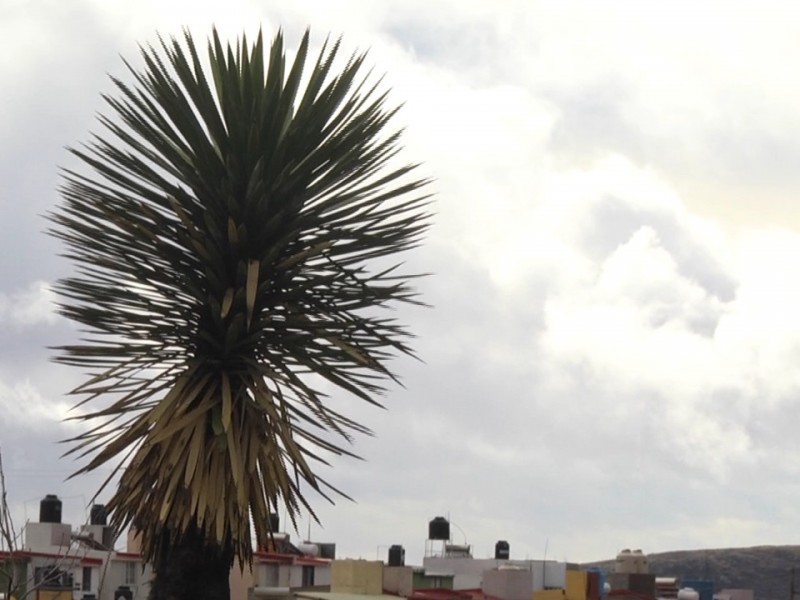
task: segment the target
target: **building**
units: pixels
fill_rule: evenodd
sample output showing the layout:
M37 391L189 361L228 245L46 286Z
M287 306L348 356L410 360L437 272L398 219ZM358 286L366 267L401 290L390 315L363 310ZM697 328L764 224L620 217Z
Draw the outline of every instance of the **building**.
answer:
M296 545L292 544L289 535L285 533L274 534L270 548L259 550L254 553L252 567L246 566L242 569L235 563L230 576L231 600L245 600L257 598L268 598L272 600L293 597L296 590L328 589L331 583L333 557L336 547L332 544L305 543Z
M754 600L754 589L723 589L713 595L714 600Z
M564 589L566 582L566 563L549 560L520 560L489 558L485 559L477 559L469 557L426 557L422 560L425 574L435 574L440 577L449 576L453 578L452 589L456 590L471 589L481 589L485 573L499 569L508 570L516 570L525 572L530 580L531 592L551 588Z
M753 600L753 590L723 590L713 595L713 582L687 579L682 587L678 577L658 577L650 571L646 556L639 550L624 550L619 554L612 573L553 560L512 560L508 541L497 541L494 558L474 559L469 545L454 545L449 537L449 522L440 516L431 521L423 566L405 566L405 551L398 545L389 546L388 561L336 560L334 543L293 543L288 533L279 533L278 515L270 515L270 529L275 532L266 547L257 549L249 566L234 565L230 575L231 600L386 600L404 598L411 600L598 600L608 592L616 600L651 598L682 600ZM61 521L61 501L50 495L41 501L39 521L25 525L22 548L0 553L0 584L5 590L4 573L13 573L18 597L34 600L147 600L152 572L142 559L136 533L129 531L126 551L115 550L113 537L102 505L92 506L90 523L75 530Z
M48 495L41 501L39 521L27 523L23 530L23 542L20 548L0 553L0 558L14 566L14 595L31 597L37 600L146 600L149 590L150 570L142 561L138 553L114 551L112 532L106 524L105 511L102 505L92 506L90 523L76 530L61 521L61 502L55 495Z
M0 569L0 589L8 589L8 566L12 567L14 595L39 600L144 600L148 597L152 570L141 558L139 538L134 531L129 531L125 551L115 550L113 532L106 524L106 514L103 505L94 505L91 510L90 523L77 529L61 521L62 504L56 495L48 495L41 501L39 521L25 524L21 548L0 552L0 561L6 569ZM230 576L231 600L242 600L262 596L277 597L288 596L297 589L328 588L331 582L331 563L335 553L335 545L327 543L305 543L293 545L287 533L276 533L267 548L254 552L252 568L234 565ZM273 527L278 528L277 515Z

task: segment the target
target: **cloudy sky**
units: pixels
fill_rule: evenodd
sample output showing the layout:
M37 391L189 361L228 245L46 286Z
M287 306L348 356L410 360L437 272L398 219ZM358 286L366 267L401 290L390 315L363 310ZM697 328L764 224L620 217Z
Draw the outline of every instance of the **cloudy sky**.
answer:
M343 35L346 50L370 49L370 64L388 76L394 102L405 103L396 123L406 127L405 156L436 180L437 216L426 245L408 259L415 268L435 273L419 285L430 310L403 309L401 315L419 337L416 347L424 362L396 361L406 389L391 389L382 412L340 396L334 400L377 432L354 446L366 461L338 460L327 476L358 500L318 506L323 526L312 526L312 539L337 542L339 555L383 559L389 544L403 544L409 563L421 562L430 518L450 515L455 542L472 544L475 556L488 557L498 539L508 539L513 558L607 559L626 546L652 552L681 549L797 543L800 520L800 209L800 44L796 4L717 2L562 2L431 0L296 2L229 0L224 3L0 0L0 244L0 437L10 497L18 521L38 517L38 500L48 492L62 496L66 520L82 521L101 475L64 481L76 463L58 458L77 425L63 422L71 401L65 394L81 375L51 364L47 347L75 338L74 328L53 314L51 283L71 272L41 217L58 203L59 168L72 164L64 148L87 140L110 84L108 74L126 77L120 56L136 60L137 44L189 28L203 38L214 22L225 36L284 28L292 47L308 25L317 44L330 32Z

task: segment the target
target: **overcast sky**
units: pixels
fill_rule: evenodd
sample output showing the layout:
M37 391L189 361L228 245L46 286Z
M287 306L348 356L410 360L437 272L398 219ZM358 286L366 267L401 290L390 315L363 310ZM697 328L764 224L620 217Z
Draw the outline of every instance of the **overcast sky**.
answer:
M58 203L59 167L72 165L64 147L87 141L112 75L127 77L120 55L136 61L138 43L154 42L156 33L179 34L183 25L205 38L214 22L225 36L284 28L292 48L309 25L316 45L330 32L344 37L345 50L370 49L369 63L393 86L392 101L405 104L395 124L406 127L404 156L436 180L437 216L426 245L408 259L415 268L435 273L419 285L430 310L402 309L424 363L399 359L394 365L407 387L391 389L382 412L338 394L333 401L374 429L376 437L358 439L354 448L366 461L339 460L326 476L358 500L318 506L324 527L312 526L312 539L337 543L339 556L384 558L389 544L403 544L409 564L421 562L430 518L450 515L455 543L472 543L476 557L490 556L498 539L509 540L512 557L585 561L612 557L625 546L646 551L796 543L800 524L800 136L800 4L717 2L562 2L433 0L157 2L0 0L0 337L0 436L10 497L18 521L38 518L38 500L48 492L63 497L65 520L82 521L100 475L64 481L76 464L58 457L78 425L61 422L71 402L65 394L81 375L50 363L47 347L72 340L77 332L53 313L51 283L71 272L41 217Z

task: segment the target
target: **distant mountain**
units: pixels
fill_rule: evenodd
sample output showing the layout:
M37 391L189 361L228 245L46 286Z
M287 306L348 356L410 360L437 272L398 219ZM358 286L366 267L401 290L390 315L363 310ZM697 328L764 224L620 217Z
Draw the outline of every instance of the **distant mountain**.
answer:
M647 555L651 573L661 576L674 576L684 579L702 579L715 581L715 592L725 588L741 588L754 589L755 600L800 600L800 546L759 546L748 548L736 548L684 551L678 551ZM598 566L608 571L613 571L614 559L587 564L583 566ZM790 597L792 568L797 568L794 599Z

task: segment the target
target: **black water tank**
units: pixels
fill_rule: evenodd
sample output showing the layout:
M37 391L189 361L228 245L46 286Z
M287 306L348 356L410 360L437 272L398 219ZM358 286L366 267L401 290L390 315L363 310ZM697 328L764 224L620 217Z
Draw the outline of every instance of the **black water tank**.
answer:
M319 558L336 559L336 543L318 543L319 553Z
M280 525L279 517L278 513L269 513L269 528L271 533L278 533Z
M450 524L446 518L438 516L429 522L429 532L428 539L433 540L450 540Z
M48 494L40 503L40 512L39 523L61 523L62 503L56 495Z
M107 525L107 513L104 504L93 504L90 510L90 525L100 525L104 526Z
M508 560L510 556L510 549L509 544L506 540L501 540L496 542L495 549L495 559L499 559Z
M393 545L389 547L388 556L388 566L395 567L404 566L405 560L405 553L404 548L400 545Z
M114 592L114 600L133 600L133 592L129 586L121 586Z

